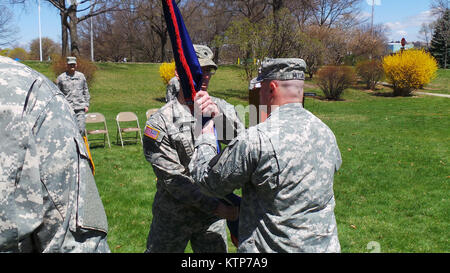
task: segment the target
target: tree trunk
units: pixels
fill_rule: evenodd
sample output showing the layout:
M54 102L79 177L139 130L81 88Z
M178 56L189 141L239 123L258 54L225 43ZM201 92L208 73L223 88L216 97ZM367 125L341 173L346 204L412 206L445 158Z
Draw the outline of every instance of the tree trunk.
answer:
M443 38L445 38L445 50L444 54L445 52L444 59L444 69L447 69L448 57L448 38L449 40L448 34L447 32L447 35L444 36L447 36ZM447 31L448 32L448 29Z
M66 55L67 57L68 43L68 33L67 22L67 18L64 12L64 11L60 11L61 25L61 55L65 57ZM65 10L65 0L59 0L59 5Z
M79 48L78 45L78 35L77 28L78 20L76 12L77 8L77 6L72 4L69 8L68 12L68 16L70 19L68 23L70 35L70 40L71 44L70 47L70 51L72 56L79 56L80 54Z
M280 42L278 37L276 35L280 33L280 11L283 6L283 0L273 0L272 5L273 11L274 29L273 33L272 38L275 42L275 46L271 49L270 55L275 58L280 57L281 53L279 48L280 46Z
M162 27L161 28L160 36L161 44L161 62L164 62L166 57L165 54L165 48L167 43L168 37L168 32L166 28ZM165 24L165 19L163 15L159 18L161 18L161 26L164 26Z
M165 46L167 43L167 35L164 33L163 32L160 36L161 44L161 62L164 62L166 57L165 54Z
M218 66L219 60L220 48L221 47L218 46L214 47L214 56L213 60Z
M61 35L62 39L61 50L61 55L63 56L67 56L68 44L68 29L65 23L64 15L61 12L61 22L62 30Z

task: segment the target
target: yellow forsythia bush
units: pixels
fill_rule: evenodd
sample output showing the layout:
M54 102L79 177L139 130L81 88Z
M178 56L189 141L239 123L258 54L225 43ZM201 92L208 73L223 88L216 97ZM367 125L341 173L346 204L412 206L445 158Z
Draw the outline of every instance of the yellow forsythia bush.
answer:
M171 78L173 78L175 75L175 63L174 61L170 63L162 63L159 68L160 76L162 79L165 85L167 85Z
M394 91L394 95L407 96L415 89L419 88L425 84L429 83L436 75L437 68L438 68L436 60L428 53L423 50L415 49L408 49L390 56L386 56L383 60L383 66L387 80L393 85Z

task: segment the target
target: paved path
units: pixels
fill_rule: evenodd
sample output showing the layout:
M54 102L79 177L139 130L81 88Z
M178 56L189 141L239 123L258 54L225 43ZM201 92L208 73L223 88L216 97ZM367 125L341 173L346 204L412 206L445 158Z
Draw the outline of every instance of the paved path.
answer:
M434 96L445 97L450 98L450 95L446 94L432 93L421 92L417 91L413 91L414 94L423 95L429 95Z
M446 94L432 93L416 91L413 91L414 94L421 95L428 95L432 96L445 97L450 98L450 95ZM392 87L392 85L388 83L384 82L381 82L379 83L385 86Z

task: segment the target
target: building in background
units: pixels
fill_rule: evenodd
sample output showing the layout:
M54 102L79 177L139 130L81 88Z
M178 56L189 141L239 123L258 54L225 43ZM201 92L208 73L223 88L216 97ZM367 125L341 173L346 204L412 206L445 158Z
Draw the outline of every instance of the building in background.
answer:
M392 42L388 43L388 49L389 53L394 53L399 52L402 46L400 42ZM412 43L408 43L405 45L405 49L409 49L414 48L414 45Z

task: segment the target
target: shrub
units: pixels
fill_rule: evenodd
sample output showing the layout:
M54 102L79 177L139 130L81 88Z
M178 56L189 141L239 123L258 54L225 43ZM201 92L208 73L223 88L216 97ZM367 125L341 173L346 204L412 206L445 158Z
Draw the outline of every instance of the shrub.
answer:
M95 73L97 69L97 67L90 61L81 57L77 57L77 68L76 70L84 74L87 82L89 86L93 81L95 77ZM54 73L56 77L58 76L67 70L67 64L66 57L61 56L57 55L52 55L52 63L51 68Z
M356 69L358 76L360 76L363 81L366 85L367 89L375 90L376 85L382 78L384 74L383 65L381 61L377 60L365 60L367 61L362 61L357 63L356 65Z
M437 67L437 62L431 55L423 50L412 49L410 50L406 50L390 56L386 56L383 60L383 66L387 79L393 86L395 96L408 96L415 89L419 88L425 84L429 83L436 75Z
M160 76L164 84L167 85L171 78L173 78L175 75L175 63L174 61L170 63L162 63L159 68L159 70Z
M323 66L317 73L317 79L318 85L324 93L327 99L335 100L339 99L343 91L354 83L355 79L355 74L354 70L350 67L346 66Z
M25 49L18 47L13 49L8 52L8 57L12 58L13 59L17 59L24 60L28 59L28 54Z

